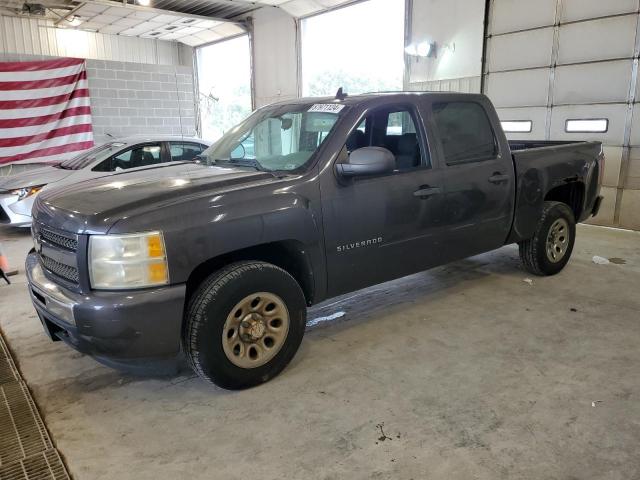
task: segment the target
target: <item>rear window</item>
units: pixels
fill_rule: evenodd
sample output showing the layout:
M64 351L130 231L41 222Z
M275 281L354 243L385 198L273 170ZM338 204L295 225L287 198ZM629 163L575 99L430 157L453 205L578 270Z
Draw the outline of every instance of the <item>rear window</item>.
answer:
M126 144L119 142L112 142L101 145L95 147L59 164L59 168L70 170L79 170L86 167L101 157L103 158L115 149L123 146Z
M474 162L495 158L497 154L497 144L490 121L481 105L473 102L441 102L433 105L433 116L442 145L447 165L454 165L463 163Z

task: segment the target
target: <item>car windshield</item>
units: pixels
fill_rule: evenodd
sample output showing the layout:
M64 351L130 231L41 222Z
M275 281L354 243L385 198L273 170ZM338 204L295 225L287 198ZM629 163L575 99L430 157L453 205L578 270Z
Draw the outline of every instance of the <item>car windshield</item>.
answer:
M106 144L100 145L82 153L77 156L62 162L57 166L60 168L70 170L79 170L85 168L96 160L101 159L111 153L114 148L124 147L125 143L119 142L112 142Z
M304 169L320 146L330 134L345 106L340 104L327 102L316 104L277 105L258 110L241 123L232 129L201 154L201 158L209 165L230 164L251 167L264 171L291 171Z

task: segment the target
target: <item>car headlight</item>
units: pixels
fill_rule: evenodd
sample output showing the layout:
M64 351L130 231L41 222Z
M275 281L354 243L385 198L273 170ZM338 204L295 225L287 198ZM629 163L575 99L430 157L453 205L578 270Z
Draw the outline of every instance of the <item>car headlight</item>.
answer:
M163 236L161 232L152 232L122 235L90 235L89 240L89 249L88 262L91 287L95 289L131 289L165 285L169 283L169 276Z
M10 192L12 194L18 196L19 201L24 199L39 192L46 185L38 185L40 186L24 187L26 188L16 189Z

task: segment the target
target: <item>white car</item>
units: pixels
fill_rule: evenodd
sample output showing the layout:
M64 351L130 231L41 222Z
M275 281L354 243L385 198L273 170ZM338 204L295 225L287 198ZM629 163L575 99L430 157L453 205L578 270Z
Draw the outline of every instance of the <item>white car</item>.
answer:
M163 163L181 161L192 161L209 146L210 142L195 138L179 137L129 137L115 140L93 148L71 159L59 163L33 169L22 173L0 178L0 224L22 227L29 227L31 223L31 210L35 197L42 189L51 185L59 186L108 175L128 169L139 169Z

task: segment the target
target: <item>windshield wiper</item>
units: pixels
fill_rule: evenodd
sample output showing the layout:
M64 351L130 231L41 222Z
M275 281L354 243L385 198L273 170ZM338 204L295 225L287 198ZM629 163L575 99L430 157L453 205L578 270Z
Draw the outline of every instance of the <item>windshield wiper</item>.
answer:
M226 163L235 165L240 166L252 167L259 171L268 172L260 163L255 160L249 159L237 159L233 158L231 159L215 159L214 161L216 164L221 163Z

